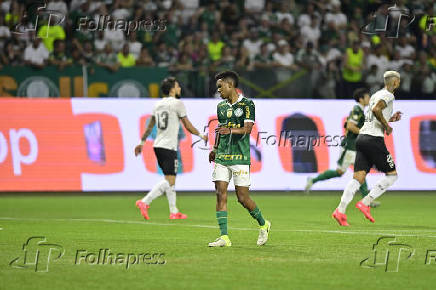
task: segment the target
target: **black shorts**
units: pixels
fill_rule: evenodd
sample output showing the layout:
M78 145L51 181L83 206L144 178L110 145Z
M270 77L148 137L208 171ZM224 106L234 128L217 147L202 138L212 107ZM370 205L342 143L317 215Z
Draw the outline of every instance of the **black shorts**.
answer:
M365 171L368 173L374 164L378 171L386 173L396 170L395 164L393 158L387 149L383 137L377 137L369 135L363 134L357 136L356 143L356 157L354 167L355 172L361 171Z
M159 166L162 170L164 175L177 175L178 165L177 151L167 149L163 148L154 148L155 153L158 163Z

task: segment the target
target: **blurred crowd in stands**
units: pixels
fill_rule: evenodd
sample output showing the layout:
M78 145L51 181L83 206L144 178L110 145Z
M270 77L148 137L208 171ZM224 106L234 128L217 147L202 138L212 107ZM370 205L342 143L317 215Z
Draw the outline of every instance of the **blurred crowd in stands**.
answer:
M223 69L233 69L237 71L287 71L293 73L303 70L310 74L310 79L313 86L312 97L331 98L349 98L355 88L365 85L373 92L383 84L383 72L388 69L398 70L402 75L399 97L413 99L436 98L436 23L431 25L432 16L436 16L436 1L397 1L393 2L372 0L321 0L317 1L295 0L224 0L216 1L194 0L107 0L101 1L79 0L55 0L47 1L44 13L38 13L36 4L44 1L0 1L0 74L7 74L7 66L27 65L39 70L50 64L56 66L61 70L68 66L76 64L101 66L115 73L121 67L141 66L148 67L166 67L171 71L212 72ZM142 23L142 26L126 29L121 23ZM95 28L99 22L103 28Z

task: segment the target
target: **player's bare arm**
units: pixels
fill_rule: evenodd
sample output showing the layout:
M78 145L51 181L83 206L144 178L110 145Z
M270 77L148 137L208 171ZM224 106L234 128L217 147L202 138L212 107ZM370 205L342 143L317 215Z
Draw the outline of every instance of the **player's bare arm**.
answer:
M144 143L147 138L151 133L155 124L155 118L156 117L152 116L150 121L141 139L141 143L136 146L134 152L135 150L135 156L137 156L142 152L142 148Z
M192 134L200 137L205 141L209 140L208 139L207 135L202 135L193 125L188 118L188 117L184 116L186 117L181 118L181 121L185 128Z
M254 124L253 122L244 122L244 126L240 128L230 128L224 127L218 128L217 127L216 132L222 135L233 134L243 135L247 134L251 134L252 128Z
M389 120L389 122L395 122L400 121L402 116L402 112L401 111L397 111L397 112L393 114Z
M390 127L388 123L384 117L382 112L384 108L388 107L387 106L385 101L381 100L373 107L372 111L374 115L377 119L383 126L385 129L387 135L389 135L391 134L393 130L392 127Z
M220 140L219 134L218 131L219 128L216 128L215 131L216 135L215 139L215 143L213 149L209 154L209 163L214 162L216 157L216 152L218 148Z
M360 130L355 123L349 122L347 122L346 129L351 132L355 134L359 134Z

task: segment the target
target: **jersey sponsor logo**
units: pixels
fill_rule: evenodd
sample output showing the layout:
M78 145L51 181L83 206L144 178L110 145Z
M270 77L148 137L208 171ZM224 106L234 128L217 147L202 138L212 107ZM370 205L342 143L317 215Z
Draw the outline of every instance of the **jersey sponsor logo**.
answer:
M227 118L230 118L232 116L233 112L231 108L230 108L228 109L227 110Z
M250 173L246 170L242 170L243 169L233 172L233 176L235 177L238 176L247 175Z
M250 117L250 111L249 106L247 106L245 107L246 115L246 119L249 119Z
M243 160L243 155L241 154L231 155L233 154L219 154L218 157L218 159L221 159L226 161L235 160Z
M235 111L235 116L237 117L241 117L243 113L243 110L241 108L237 108Z
M240 128L241 126L242 125L231 122L228 122L227 127L228 128Z

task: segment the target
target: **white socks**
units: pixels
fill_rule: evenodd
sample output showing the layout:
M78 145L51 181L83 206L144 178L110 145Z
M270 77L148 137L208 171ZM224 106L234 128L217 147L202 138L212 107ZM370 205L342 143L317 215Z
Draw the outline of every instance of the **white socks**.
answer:
M345 189L342 195L340 205L339 203L338 210L339 212L345 214L347 206L352 200L356 192L359 188L361 186L359 182L355 179L353 179L349 181L349 182L345 188Z
M369 206L371 202L380 196L398 179L398 175L386 175L378 181L376 185L372 188L370 192L367 196L363 198L362 202L367 206Z
M160 196L166 192L170 189L170 186L167 180L165 179L163 179L163 180L157 183L152 189L142 200L142 201L148 205L155 199Z
M174 188L174 185L170 186L169 182L165 179L163 179L163 180L157 183L153 188L142 200L142 201L148 205L150 205L152 201L165 193L166 193L167 198L168 200L170 213L178 213L179 211L176 206L176 192Z
M171 213L178 213L179 211L176 206L176 192L173 185L172 187L171 185L166 193L169 205L170 214Z

